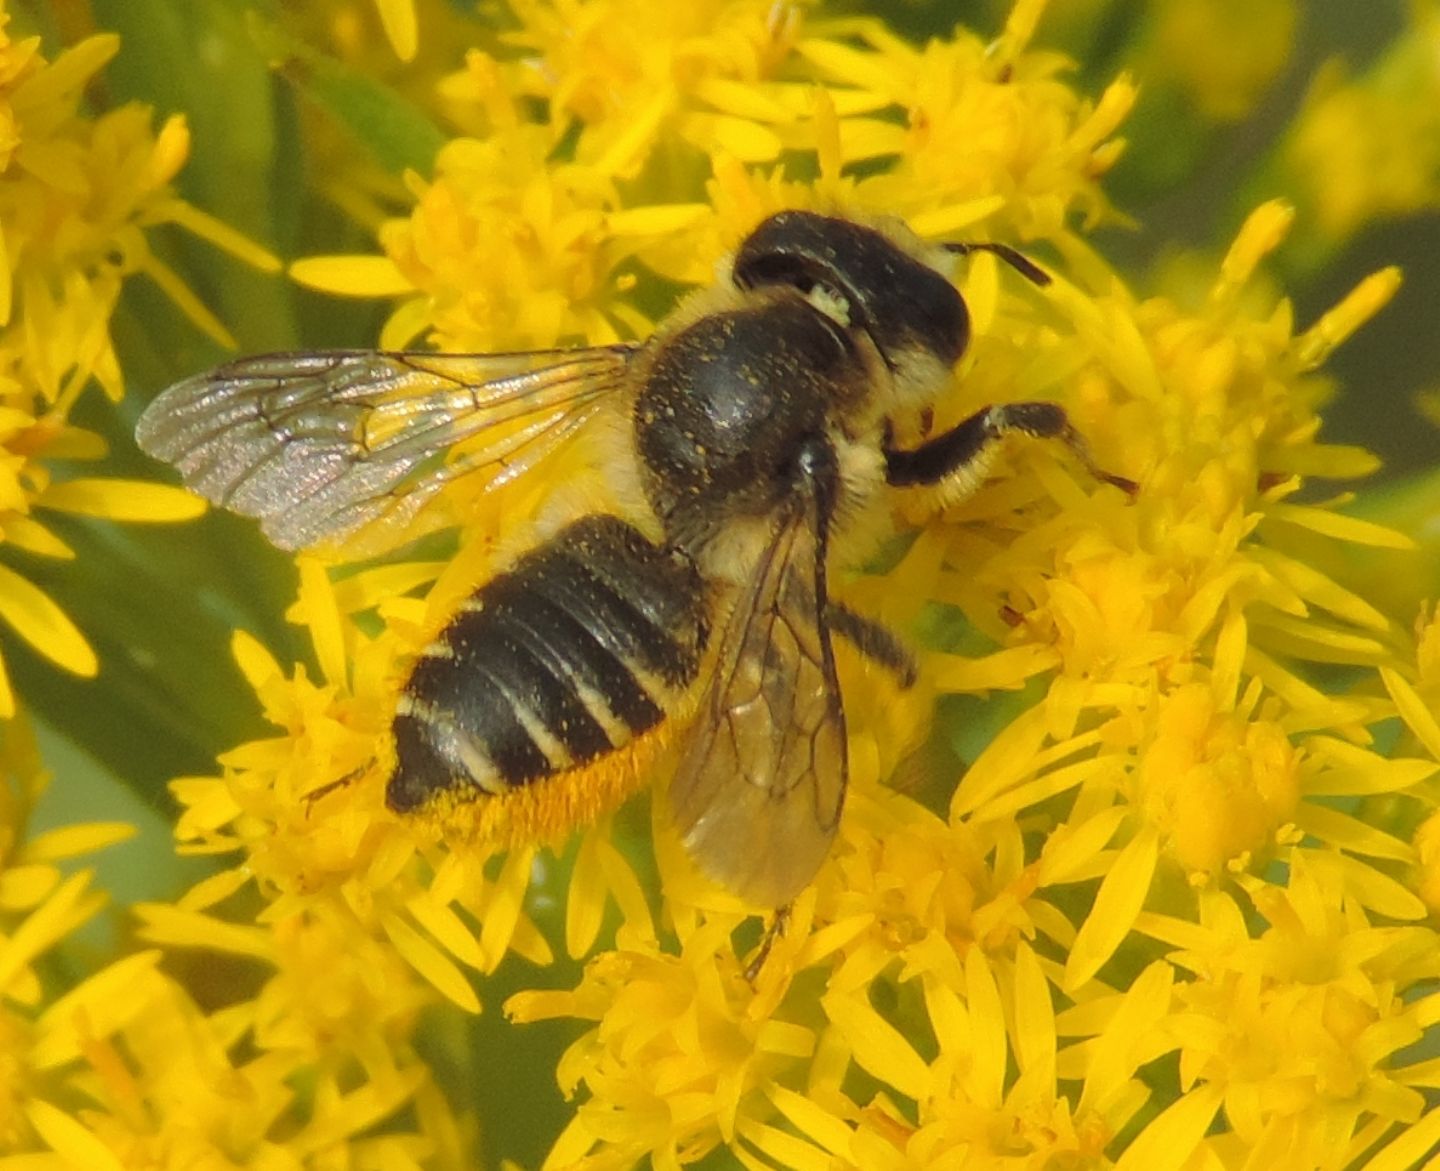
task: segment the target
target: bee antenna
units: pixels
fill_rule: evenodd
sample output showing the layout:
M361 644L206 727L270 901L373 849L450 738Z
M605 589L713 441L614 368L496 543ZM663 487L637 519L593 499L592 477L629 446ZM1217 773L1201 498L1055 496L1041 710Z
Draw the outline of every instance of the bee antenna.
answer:
M965 255L979 251L992 253L1008 264L1021 275L1039 287L1048 286L1051 282L1051 277L1020 252L1006 245L998 243L947 242L941 245L946 251L959 255Z

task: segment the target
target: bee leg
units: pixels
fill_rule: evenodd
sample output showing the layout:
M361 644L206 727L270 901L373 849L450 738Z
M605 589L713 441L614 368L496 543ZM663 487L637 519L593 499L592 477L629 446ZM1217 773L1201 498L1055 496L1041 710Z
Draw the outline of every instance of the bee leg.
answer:
M1052 278L1025 255L1006 245L993 242L950 242L941 246L948 252L961 255L982 251L991 253L1009 265L1021 275L1037 286L1044 287L1052 284Z
M789 920L790 912L790 905L786 904L776 908L755 955L745 967L743 974L747 982L753 986L768 958L775 943L784 932Z
M1106 472L1095 464L1082 437L1071 424L1063 408L1053 402L1034 401L987 406L949 430L908 451L885 446L887 482L898 487L934 485L951 477L978 477L982 460L1002 436L1016 432L1039 438L1056 439L1067 445L1093 477L1115 486L1133 497L1139 486L1130 479Z
M892 672L901 688L907 689L914 685L918 677L918 668L914 657L899 638L886 626L854 611L841 603L832 600L827 603L825 616L828 629L846 639L862 656Z
M317 787L304 795L303 800L305 804L307 816L315 804L330 793L349 786L361 778L365 773L375 763L373 759L335 780Z

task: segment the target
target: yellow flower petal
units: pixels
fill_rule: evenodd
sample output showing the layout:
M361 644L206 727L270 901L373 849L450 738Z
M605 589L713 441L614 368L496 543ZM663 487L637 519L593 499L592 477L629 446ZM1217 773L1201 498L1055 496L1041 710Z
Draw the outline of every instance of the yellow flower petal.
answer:
M3 655L0 655L0 719L10 720L14 718L16 714L15 696L4 661Z
M1119 806L1100 812L1080 822L1071 822L1057 828L1048 838L1040 859L1038 877L1041 884L1046 886L1076 881L1093 871L1097 858L1129 816L1127 809Z
M308 257L292 262L288 270L291 278L301 285L332 294L357 297L382 297L399 296L414 291L414 286L401 272L390 258L383 256L337 255Z
M72 1117L43 1100L33 1099L25 1105L26 1116L47 1146L61 1156L70 1167L99 1171L124 1171L124 1165L97 1136Z
M1339 304L1323 315L1313 327L1294 341L1295 358L1301 369L1310 370L1322 364L1336 348L1379 311L1394 297L1402 282L1401 269L1392 266L1372 274L1361 281Z
M1383 681L1394 702L1401 717L1433 757L1440 760L1440 719L1409 682L1392 667L1382 666L1379 671Z
M833 1155L843 1158L849 1151L852 1133L845 1123L818 1105L810 1098L782 1086L773 1084L766 1087L766 1092L777 1108L797 1129Z
M1267 469L1271 474L1313 476L1339 479L1354 479L1371 475L1382 466L1382 461L1375 454L1364 448L1356 446L1318 443L1310 446L1285 446L1267 453Z
M832 1171L835 1166L834 1156L824 1150L777 1128L746 1120L738 1126L738 1133L757 1149L781 1166L799 1171ZM769 1164L755 1164L762 1167Z
M1006 1019L994 973L982 948L972 946L965 956L966 1004L971 1025L968 1053L971 1063L965 1084L971 1100L983 1108L998 1109L1003 1101L1009 1048L1005 1024Z
M218 344L227 349L234 349L237 344L232 334L184 282L176 272L153 255L147 253L140 262L139 268L155 282L166 295L193 324Z
M251 687L258 692L269 685L271 681L282 677L281 668L271 653L254 636L243 630L238 630L231 636L231 654L240 670Z
M142 922L140 936L150 942L173 947L193 947L230 953L272 963L275 959L276 940L268 928L229 923L212 916L161 903L137 904L134 910Z
M8 912L25 912L38 905L59 883L61 876L55 867L48 865L19 863L6 868L0 875L0 910Z
M1414 1167L1423 1171L1436 1171L1438 1163L1433 1153L1440 1145L1440 1108L1431 1107L1417 1120L1401 1129L1397 1136L1380 1149L1363 1165L1364 1171L1408 1171Z
M2 523L5 543L38 555L68 560L74 559L75 554L72 548L31 517L20 514L15 514L4 518Z
M3 223L0 223L0 327L9 325L14 305L13 266L7 235Z
M1112 955L1129 933L1149 891L1158 856L1158 836L1153 828L1146 826L1122 849L1102 882L1066 961L1063 985L1067 990L1074 990L1088 981Z
M1269 505L1265 511L1265 521L1277 521L1295 525L1335 539L1373 547L1408 550L1416 546L1411 537L1385 526L1331 511L1302 505L1281 504Z
M213 244L245 263L262 272L278 272L283 266L276 256L224 222L180 199L161 200L146 217L149 222L169 222L184 228L192 234Z
M30 74L12 98L17 110L27 110L62 101L85 85L116 56L120 48L120 37L111 33L100 33L89 37L62 52L48 67Z
M1358 626L1383 633L1390 629L1390 621L1377 608L1311 566L1272 549L1257 547L1250 552L1252 557L1286 583L1309 603L1317 605Z
M29 862L57 861L97 851L132 838L138 831L133 824L121 822L93 822L64 826L35 835L25 845L22 856Z
M720 114L693 115L688 122L695 137L702 138L744 163L755 164L771 162L779 156L784 145L780 137L767 127L748 120Z
M37 1068L50 1069L75 1060L90 1043L110 1036L145 1009L147 991L156 981L163 955L159 950L151 950L124 957L104 968L54 1002L45 1012L38 1023L41 1036L31 1054L31 1059Z
M647 205L614 211L606 216L605 224L609 232L616 237L635 237L662 236L684 231L699 224L711 214L707 204L691 203Z
M481 943L488 958L487 972L505 955L521 914L525 892L528 888L534 853L534 847L520 847L512 850L507 854L483 918L481 933Z
M414 0L374 0L386 35L396 55L401 61L409 62L414 59L418 50L418 23Z
M567 954L577 959L590 951L598 934L606 909L602 868L599 855L599 834L585 833L581 838L571 875L566 903L565 936Z
M1333 808L1315 803L1299 805L1294 814L1295 823L1302 829L1323 841L1356 853L1403 862L1414 862L1414 853L1410 844Z
M1424 901L1400 881L1385 874L1365 861L1337 851L1312 851L1304 851L1310 865L1317 874L1331 874L1337 889L1344 889L1358 904L1379 915L1400 922L1421 920L1428 914Z
M981 692L990 690L1019 688L1027 679L1058 666L1059 656L1053 648L1034 644L1029 644L994 652L976 660L946 655L936 656L932 677L937 690L944 692Z
M1146 1126L1144 1130L1126 1149L1115 1165L1117 1171L1178 1171L1190 1162L1221 1106L1224 1090L1221 1085L1202 1085L1183 1095Z
M909 218L910 227L925 240L956 240L975 225L1003 208L1005 204L1004 197L996 195L988 195L965 201L959 202L928 212L924 212Z
M462 973L436 946L395 915L382 916L381 926L401 957L421 976L462 1010L474 1014L481 1012L480 1002L474 990Z
M17 975L57 942L94 915L106 901L103 894L88 891L90 873L82 871L65 880L0 944L0 989L10 989Z
M212 875L191 886L181 897L177 904L184 910L204 911L224 901L252 881L253 876L240 867L233 867ZM231 804L230 817L239 810L238 806Z
M81 478L54 483L36 498L36 506L119 521L162 523L192 519L204 513L207 506L205 501L187 490L149 482L118 479Z
M893 95L899 87L889 62L879 55L862 51L836 41L828 40L805 40L796 45L796 52L817 67L834 78L882 95Z
M604 879L604 888L619 906L623 920L626 945L633 946L637 941L648 946L654 946L656 937L646 893L628 860L607 836L596 833L600 840L599 858Z
M1212 301L1222 302L1232 300L1249 281L1260 262L1277 248L1288 234L1295 218L1295 209L1283 200L1271 200L1250 213L1222 262L1219 279L1211 292Z
M418 892L405 902L406 909L424 929L454 957L470 967L481 969L485 963L484 953L479 942L461 918L452 908L439 902L428 892Z
M1158 961L1148 965L1131 984L1115 1006L1113 997L1088 1005L1083 1003L1065 1013L1062 1027L1073 1027L1085 1024L1094 1016L1106 1017L1099 1036L1090 1048L1078 1110L1081 1115L1093 1110L1104 1110L1109 1102L1121 1095L1140 1064L1153 1056L1151 1045L1158 1025L1170 1014L1175 975L1170 965Z
M1015 960L1014 1014L1015 1018L1015 1057L1020 1071L1025 1074L1037 1075L1053 1085L1057 1045L1055 1014L1049 983L1033 950L1022 940L1017 946Z
M39 652L60 666L82 677L92 677L98 672L98 660L84 637L59 607L36 587L6 566L0 565L0 617Z
M298 603L305 624L309 629L322 675L329 682L337 686L345 686L348 676L344 630L334 592L324 565L313 557L304 556L297 558L300 581Z
M911 1098L921 1100L927 1095L930 1080L927 1066L903 1035L864 1001L849 995L828 993L821 1000L829 1020L853 1052L856 1063L873 1076Z

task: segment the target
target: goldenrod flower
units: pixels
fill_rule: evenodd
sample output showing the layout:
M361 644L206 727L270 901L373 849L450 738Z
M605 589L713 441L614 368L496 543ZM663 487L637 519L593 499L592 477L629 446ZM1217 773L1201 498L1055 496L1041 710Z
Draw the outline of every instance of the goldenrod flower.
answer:
M144 936L167 947L171 963L188 948L204 948L213 974L220 955L263 966L268 976L256 995L206 1010L163 968L167 954L154 948L126 956L56 995L52 973L42 974L41 961L105 904L87 869L66 875L57 864L129 838L135 828L125 823L78 823L31 835L26 828L48 780L23 717L0 728L0 1059L0 1167L45 1166L111 1169L219 1165L265 1169L281 1157L292 1166L330 1166L337 1157L392 1171L418 1165L463 1167L462 1145L442 1096L408 1045L417 1011L427 1000L410 974L413 952L360 939L349 920L311 902L288 911L274 906L268 925L226 923L205 913L245 881L223 872L197 886L179 905L140 907ZM409 1108L415 1123L368 1136L371 1125Z
M523 55L505 74L511 94L539 96L548 104L548 126L553 141L574 128L578 133L574 151L576 161L604 177L631 178L676 138L704 150L717 146L750 162L772 162L784 146L780 132L794 115L785 100L794 87L769 84L793 45L803 6L766 0L704 0L683 6L655 0L634 3L585 3L574 0L526 0L513 6L521 27L506 38Z

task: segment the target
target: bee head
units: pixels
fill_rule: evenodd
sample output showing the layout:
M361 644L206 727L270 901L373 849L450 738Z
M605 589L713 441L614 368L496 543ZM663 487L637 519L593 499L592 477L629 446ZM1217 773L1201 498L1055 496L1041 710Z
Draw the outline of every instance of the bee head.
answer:
M866 333L893 374L902 373L902 368L916 352L949 368L963 353L969 340L969 315L962 296L945 276L879 231L847 220L792 209L774 215L762 222L742 243L733 260L733 281L742 290L782 285L796 288L821 310L849 330Z

